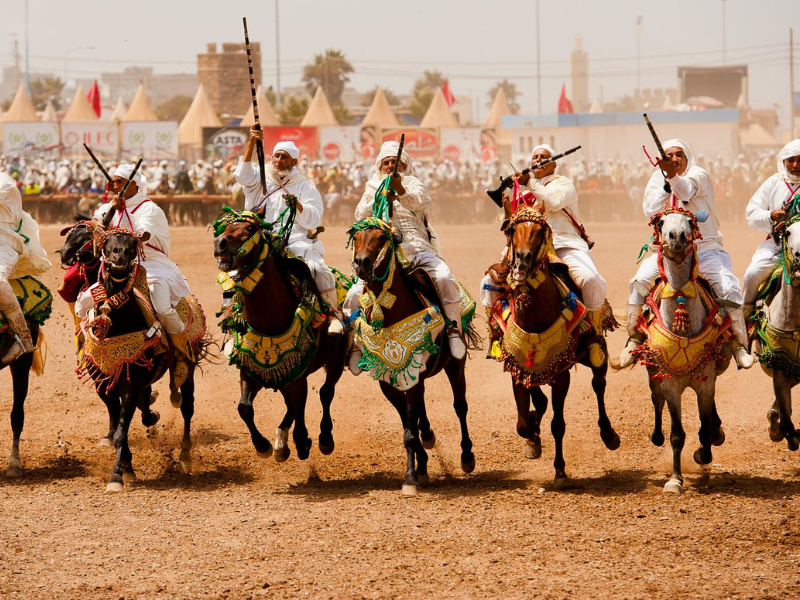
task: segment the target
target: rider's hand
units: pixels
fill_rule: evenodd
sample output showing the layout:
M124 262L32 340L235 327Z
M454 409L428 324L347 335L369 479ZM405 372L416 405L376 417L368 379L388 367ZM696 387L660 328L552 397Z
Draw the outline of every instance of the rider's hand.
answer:
M530 179L530 172L523 174L520 172L516 172L515 175L520 186L526 186L528 183Z
M668 179L675 177L677 173L676 169L676 165L669 160L662 158L658 160L658 165L665 174Z
M397 196L405 195L406 191L402 184L402 175L398 174L399 175L392 175L391 186L395 192Z
M786 212L780 209L775 209L770 214L770 219L774 222L780 222L785 220L788 216Z
M263 130L259 129L256 129L256 125L254 124L250 129L250 138L254 140L258 140L263 141Z
M112 207L117 211L121 212L123 210L124 206L123 201L120 195L118 194L117 194L112 198L111 203Z
M303 206L298 200L296 196L286 195L285 199L287 207L295 207L298 213L303 213Z

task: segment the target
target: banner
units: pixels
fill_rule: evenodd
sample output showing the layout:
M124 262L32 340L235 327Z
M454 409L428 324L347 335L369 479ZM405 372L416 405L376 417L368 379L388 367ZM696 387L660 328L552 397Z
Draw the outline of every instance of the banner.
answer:
M482 129L480 135L480 144L481 160L484 162L490 162L497 158L498 154L497 148L496 129Z
M36 149L44 149L59 144L58 127L56 122L9 122L3 124L3 153L7 154Z
M275 126L273 127L264 127L264 141L265 155L270 156L274 145L280 141L293 141L299 150L299 158L302 159L304 155L309 159L313 159L317 157L318 140L317 127L283 126Z
M61 142L66 150L78 152L85 157L85 152L82 146L85 142L93 151L116 156L119 148L118 127L117 122L69 122L61 121Z
M480 146L481 130L478 128L442 128L440 131L440 156L445 159L455 162L474 163L480 159Z
M235 160L243 154L245 145L249 134L249 128L245 127L203 127L203 146L206 160L214 160L218 159L227 160Z
M434 128L416 128L388 129L382 130L382 142L391 141L395 141L399 142L402 134L405 134L405 144L404 149L412 159L432 159L436 157L438 153L438 147L436 131Z
M121 147L122 153L133 155L147 159L158 158L177 158L178 152L178 124L174 122L124 122L120 124Z
M330 162L342 162L351 163L361 159L361 128L357 126L349 127L319 127L320 158Z
M374 163L377 156L379 143L379 136L377 127L369 125L365 126L362 126L360 130L360 158L364 163L369 164Z

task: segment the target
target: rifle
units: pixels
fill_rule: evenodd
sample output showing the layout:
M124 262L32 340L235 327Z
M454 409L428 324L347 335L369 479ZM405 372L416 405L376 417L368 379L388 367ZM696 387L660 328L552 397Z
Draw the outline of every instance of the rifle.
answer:
M660 156L664 160L668 160L665 151L653 126L646 113L644 113L643 116ZM668 194L671 193L671 187L668 182L666 174L662 169L662 174L665 180L664 189ZM655 166L659 163L657 163L652 166Z
M140 167L144 159L140 157L134 168L118 196L124 199L124 195L129 187ZM116 211L112 200L111 207L103 220L103 228L108 228Z
M93 152L85 142L83 145L85 149L88 153L98 168L99 168L109 184L111 184L113 181L110 175L99 160L97 158Z
M395 164L393 169L392 178L397 177L404 147L404 142L405 134L403 133L400 140ZM393 202L389 202L387 206L387 210L389 219L391 220L393 213Z
M254 128L261 131L258 109L253 67L246 17L243 17L244 34L250 80L251 92L254 116ZM264 195L267 193L265 175L265 158L263 144L262 140L257 140L256 146L256 150L260 171L260 181Z
M490 198L498 207L503 208L502 197L504 190L512 188L514 175L504 178L500 178L501 183L495 190L486 190L487 194ZM522 170L520 173L524 175L555 162L563 157L573 153L582 147L580 145L566 151L539 162Z

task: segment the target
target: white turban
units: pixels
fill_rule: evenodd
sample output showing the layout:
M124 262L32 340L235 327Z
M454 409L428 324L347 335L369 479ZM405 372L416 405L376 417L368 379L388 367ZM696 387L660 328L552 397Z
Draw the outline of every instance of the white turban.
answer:
M281 141L276 143L273 149L272 156L279 151L283 151L290 155L292 159L298 159L299 155L299 150L296 146L293 141Z
M127 180L134 171L135 165L128 163L120 163L117 167L113 174L113 177L121 177ZM133 182L136 183L139 193L146 193L147 182L146 179L142 173L140 168L133 178Z
M382 144L377 156L375 164L376 170L379 174L382 161L386 158L391 157L396 157L399 149L399 142L395 141L387 141ZM404 149L401 155L401 162L406 165L405 175L411 175L411 167L409 155L407 153Z
M796 156L800 156L800 139L795 139L781 149L777 156L777 163L778 173L787 181L794 183L800 183L800 178L792 177L784 165L784 160Z
M694 156L693 152L687 143L679 139L670 139L663 143L662 146L666 153L666 150L673 147L677 147L682 149L687 159L687 165L684 174L694 165Z
M542 144L535 146L532 151L532 156L538 150L543 149L549 152L551 157L556 155L555 151L550 145L546 144Z

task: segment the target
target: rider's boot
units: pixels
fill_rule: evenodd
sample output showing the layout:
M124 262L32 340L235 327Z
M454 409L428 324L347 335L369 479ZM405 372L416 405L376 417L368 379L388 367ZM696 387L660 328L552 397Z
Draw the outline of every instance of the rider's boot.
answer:
M191 366L197 362L186 331L185 329L179 333L169 334L173 349L174 357L171 372L170 390L171 392L171 401L179 403L180 388L189 376Z
M354 340L355 334L355 329L349 329L347 334L348 338L348 349L347 353L348 361L348 368L353 375L356 376L360 374L363 370L358 365L359 360L362 358L363 352L355 344Z
M445 317L453 324L446 330L450 352L452 357L457 360L463 359L466 355L466 346L463 340L463 335L461 331L461 316L460 303L451 303L444 306Z
M644 336L637 330L637 324L642 312L642 305L636 304L626 304L627 328L629 337L625 347L624 347L619 356L620 367L626 367L634 364L634 357L631 353L638 348L644 340Z
M29 329L18 301L10 285L3 280L0 284L0 310L6 319L14 341L0 359L0 363L7 364L24 354L33 352L35 348Z
M344 327L343 323L345 319L343 312L339 305L335 287L320 293L324 302L327 304L330 314L329 320L328 335L341 335L344 331Z
M599 342L593 342L589 344L589 356L590 364L595 367L601 367L606 361L607 357ZM601 308L600 310L588 311L588 316L593 329L596 336L601 337L604 335L602 324L603 309Z
M739 368L748 369L752 367L754 363L754 359L748 351L749 341L745 321L744 313L742 308L732 309L728 311L732 321L732 330L735 336L733 357Z

